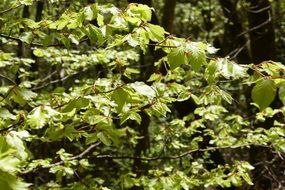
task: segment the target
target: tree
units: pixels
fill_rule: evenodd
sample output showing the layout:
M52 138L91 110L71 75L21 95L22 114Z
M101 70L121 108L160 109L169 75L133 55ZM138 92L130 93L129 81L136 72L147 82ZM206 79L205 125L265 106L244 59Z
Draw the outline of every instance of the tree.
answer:
M0 135L0 186L5 189L168 189L223 189L235 187L248 188L257 181L256 176L251 179L251 172L259 165L251 166L248 154L253 146L272 152L273 162L280 161L285 150L284 110L284 65L273 61L265 61L257 65L236 63L228 58L216 58L214 54L218 50L207 43L188 38L177 37L171 33L175 27L175 9L179 9L180 1L164 1L160 14L151 9L152 1L130 1L119 8L111 4L80 0L75 0L64 3L57 1L9 1L3 0L0 5L0 38L2 46L0 48ZM244 101L244 92L249 85L254 85L251 92L252 101ZM283 101L282 105L270 108L275 96ZM262 123L274 118L271 127L257 127ZM248 104L253 104L251 113L247 110ZM274 164L270 169L277 171Z
M236 10L237 2L238 1L226 0L219 0L220 3L227 21L225 25L225 31L223 39L223 44L224 56L229 55L231 55L231 57L236 57L237 61L240 63L244 63L244 64L248 63L251 59L247 48L247 40L243 33L244 31L241 20L240 16L237 9Z
M253 59L254 63L259 63L265 60L276 60L275 34L274 30L272 14L271 5L268 0L257 0L259 1L251 0L246 1L249 2L250 6L248 11L249 29L251 49ZM263 45L266 44L266 46Z

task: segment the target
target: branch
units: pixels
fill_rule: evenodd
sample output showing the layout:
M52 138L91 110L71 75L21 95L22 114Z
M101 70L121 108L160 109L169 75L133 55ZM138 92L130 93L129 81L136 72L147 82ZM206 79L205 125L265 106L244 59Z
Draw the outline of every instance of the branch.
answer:
M271 5L268 6L263 8L262 8L258 10L254 10L248 9L248 12L254 13L258 13L269 10L271 7Z
M13 80L1 74L0 73L0 78L2 78L14 84L15 85L17 85Z
M236 36L236 38L237 38L243 35L251 32L261 28L266 25L272 21L271 15L269 13L269 17L268 20L267 20L262 23L258 25L243 32Z
M5 10L2 10L0 13L0 15L2 15L8 12L18 8L22 6L22 4L20 4L15 7L11 7Z
M23 42L22 40L17 37L4 34L1 34L0 32L0 37L12 40L19 42L21 42L27 44L31 46L38 47L64 47L64 45L62 44L52 44L45 46L43 44L37 43L32 42L32 43ZM87 41L89 39L87 38L83 39L78 43L80 44Z
M2 34L0 34L0 37L8 39L19 42L23 42L22 40L16 37L8 35ZM32 46L39 47L45 47L41 44L35 43L30 43L30 44L25 42L23 43L25 43ZM57 44L53 45L49 45L52 46L60 46Z
M47 83L44 83L44 84L40 86L36 86L31 89L34 90L38 90L48 86L49 85L57 83L62 82L72 77L88 70L89 69L84 69L80 71L77 71L77 72L67 75L64 77L60 79L54 80ZM43 80L42 82L44 82Z
M178 46L165 45L157 44L147 44L150 46L164 47L167 48L177 48Z
M10 125L8 127L1 129L0 130L0 134L1 134L10 130L11 129L17 128L16 127L16 126L21 124L25 121L24 120L23 116L20 115L20 118L18 122Z
M0 102L0 103L4 101L10 94L17 86L18 85L14 85L13 87L9 89L9 90Z
M249 143L249 144L238 145L234 146L227 146L215 147L211 147L203 149L195 149L184 152L178 155L172 156L166 156L148 157L141 157L125 156L121 156L103 155L99 155L94 158L101 159L107 158L114 159L132 159L130 160L138 159L148 161L160 160L171 159L179 159L188 155L192 154L196 152L202 152L213 151L221 149L226 149L230 148L233 149L242 148L250 146L260 146L268 148L270 148L270 146Z
M93 149L101 144L101 142L97 142L97 143L90 145L89 147L79 154L69 158L70 159L68 159L64 161L63 160L49 165L47 166L43 166L43 168L49 168L63 164L67 161L70 161L82 158L87 154L93 150L91 149Z

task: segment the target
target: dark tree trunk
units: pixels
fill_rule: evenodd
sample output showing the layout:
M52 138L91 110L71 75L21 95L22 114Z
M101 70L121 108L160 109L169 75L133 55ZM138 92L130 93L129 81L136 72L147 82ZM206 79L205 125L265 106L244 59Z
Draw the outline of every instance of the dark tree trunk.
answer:
M138 143L137 143L134 155L134 157L140 157L142 152L146 152L149 148L149 136L148 127L150 122L150 118L143 110L140 114L142 119L142 121L140 125L138 125L138 129L137 129L141 137L142 138L138 139ZM143 163L141 159L134 159L133 170L137 175L138 177L146 173L147 169L147 165Z
M134 151L134 157L140 157L142 153L147 151L148 148L149 150L149 131L150 117L143 111L141 111L140 114L142 121L140 125L134 125L134 127L142 138L140 139L139 139ZM141 60L141 68L146 69L144 68L148 68L145 71L141 70L141 81L146 81L153 72L154 70L154 65L156 54L154 48L155 47L149 46L150 53L152 54L152 61L149 62L154 63L147 67L146 66L146 61L144 61L145 56L142 54L140 58ZM147 173L147 163L145 163L140 159L134 159L133 166L133 172L137 174L138 177L146 173ZM153 2L150 0L128 0L129 3L138 3L148 5L150 8ZM160 24L156 15L152 10L152 16L151 23L154 24ZM141 187L133 186L132 190L139 190L143 188Z
M42 14L44 7L44 2L40 1L38 1L36 5L36 10L35 21L38 22L42 20ZM33 54L31 55L32 57L35 61L31 66L31 71L33 71L34 72L39 70L38 65L38 61L39 61L37 57ZM31 80L33 80L32 78Z
M230 0L219 0L219 2L222 8L224 16L227 18L227 22L225 24L225 28L222 47L223 51L223 56L225 56L229 55L232 57L236 58L238 62L243 64L250 63L251 59L247 48L247 40L243 33L243 28L241 19L238 17L240 16L236 8L236 1Z
M250 3L250 7L248 11L250 42L251 51L253 62L256 64L266 60L276 60L276 55L275 34L273 20L272 16L271 3L267 0L247 0L248 3Z
M17 53L18 57L23 57L24 55L24 46L25 46L23 42L19 41L18 44L18 48ZM30 6L24 6L22 16L22 18L28 18L30 16L29 7ZM21 34L23 32L25 31L22 29L20 29Z
M38 22L42 20L42 14L44 6L44 2L42 1L38 1L37 4L36 8L36 12L35 21Z
M17 55L20 59L21 58L25 57L25 48L26 50L25 46L26 46L22 41L18 41L18 44ZM28 18L30 16L29 7L30 6L24 6L22 16L22 18ZM15 79L16 84L20 84L21 83L18 72ZM22 29L20 29L20 33L22 33L25 31Z
M173 33L173 26L175 15L176 0L165 0L165 2L163 12L162 25L167 32L172 33Z
M276 60L276 51L275 36L274 25L272 15L271 3L267 0L247 0L250 6L248 13L250 44L253 63L257 64L263 61L270 60ZM267 171L263 164L256 165L257 163L262 162L270 161L274 156L270 150L259 147L252 147L250 150L250 161L252 165L255 165L255 169L252 173L252 177L255 185L251 188L254 189L264 190L271 189L273 183L271 179L267 177L267 173L262 171ZM270 126L273 126L273 122L268 118L265 122L257 124L259 127L270 128ZM276 97L274 102L272 105L273 109L277 105L279 100Z

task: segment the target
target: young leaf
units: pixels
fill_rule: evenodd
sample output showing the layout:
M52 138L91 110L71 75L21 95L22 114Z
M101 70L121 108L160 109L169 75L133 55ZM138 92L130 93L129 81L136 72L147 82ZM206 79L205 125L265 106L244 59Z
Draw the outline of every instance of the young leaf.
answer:
M265 79L260 82L257 83L254 87L251 94L252 96L253 101L259 106L260 110L262 110L269 106L274 99L276 94L276 89L277 91L275 84L272 80Z
M99 132L97 135L97 136L100 140L102 142L107 146L110 146L112 142L108 137L107 135L106 137L106 134L102 132Z
M134 82L136 83L132 83L131 86L136 92L142 95L152 98L156 96L156 90L153 88L149 86L142 82Z
M7 172L2 172L4 171L0 170L0 177L1 175L0 181L0 185L1 189L10 190L28 190L28 188L31 185L22 181L17 177Z
M172 49L170 53L167 56L169 65L171 69L172 70L180 66L185 63L185 55L183 50L182 52L182 50L178 48L173 48L175 49Z
M63 112L69 112L73 110L74 109L79 110L88 106L90 102L88 99L81 97L78 98L69 102L63 110Z
M24 32L20 38L21 41L29 44L33 41L33 33L31 32Z
M152 41L157 42L162 41L164 38L165 30L161 27L157 25L149 24L148 27L149 25L149 29L150 31L149 36Z
M187 44L186 48L188 49L189 53L187 55L189 63L191 64L194 71L198 72L200 68L204 65L205 65L206 61L206 57L205 48L207 48L203 46L205 46L205 44L197 42L192 42L189 44Z
M124 90L121 88L117 88L119 89L114 90L111 96L112 100L114 100L117 105L116 109L117 109L118 112L122 112L122 110L124 106L127 102L129 98L129 94Z
M5 108L0 108L0 118L5 119L12 119L12 120L16 119L16 116L10 113L9 110L8 110Z
M148 6L140 4L130 4L129 7L129 11L131 12L130 14L131 16L135 16L139 17L144 21L150 21L151 19L151 10Z
M48 119L47 115L45 111L42 106L38 106L40 107L36 107L28 116L27 122L29 126L30 125L33 128L38 129L44 126L46 123Z

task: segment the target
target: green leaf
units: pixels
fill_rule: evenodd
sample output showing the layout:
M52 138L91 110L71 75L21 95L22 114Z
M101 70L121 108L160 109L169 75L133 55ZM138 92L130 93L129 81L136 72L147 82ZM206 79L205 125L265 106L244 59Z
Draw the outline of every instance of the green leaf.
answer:
M113 143L112 142L104 132L99 132L97 135L97 136L100 140L102 142L107 146L109 146Z
M92 133L93 134L88 134L86 138L86 144L88 145L94 143L98 141L98 138L96 134Z
M126 122L126 121L130 119L130 120L134 120L135 121L139 124L140 124L142 119L140 115L140 114L137 113L132 111L129 111L129 112L122 114L120 119L120 123L121 125Z
M97 17L97 22L99 27L103 26L104 24L104 17L100 14L98 14Z
M38 57L43 57L44 55L44 54L43 50L36 48L38 49L34 49L33 52L33 54Z
M170 52L167 56L168 62L171 69L172 70L180 66L185 63L185 54L183 50L179 48L175 48L170 51Z
M73 109L80 110L80 109L85 108L89 105L90 101L88 99L81 97L80 97L76 99L71 101L66 105L62 111L65 113L67 112L71 112Z
M37 95L37 94L30 90L24 88L20 88L19 91L20 95L24 98L23 99L27 101L32 100L33 97L34 99Z
M151 10L147 5L139 4L130 4L129 7L130 12L132 13L131 16L135 16L140 18L141 20L145 21L149 21L151 20L151 16L152 14Z
M100 29L95 26L90 24L90 26L89 24L87 30L85 30L86 32L86 34L92 43L97 43L101 44L103 41L103 35Z
M222 75L223 76L228 79L232 78L236 79L244 77L247 75L247 69L237 64L232 61L230 61L226 58L222 58L224 59L218 59L216 63L219 70Z
M205 44L197 42L192 42L189 44L187 44L186 48L189 52L186 54L188 58L189 63L190 63L194 71L198 72L201 67L206 64L206 54L205 52L206 48Z
M15 157L9 156L5 156L5 157L0 159L0 170L3 171L7 172L12 173L16 172L18 170L17 166L21 163L19 159Z
M0 170L0 177L1 175L0 181L0 185L1 189L6 190L28 190L28 188L31 185L22 181L17 177L6 172L4 172Z
M93 125L97 123L97 120L96 115L99 115L100 113L99 111L93 108L89 109L84 113L83 118L84 121L91 125Z
M116 108L119 113L123 111L122 110L124 106L128 101L129 97L129 95L123 88L119 88L115 90L114 90L111 96L112 100L114 100L117 105L117 107Z
M161 26L150 24L148 24L149 29L150 31L149 36L151 40L155 42L159 42L163 40L164 38L165 31L164 28L161 27Z
M254 185L248 173L242 173L240 174L243 179L248 183L246 184L253 185Z
M91 5L93 6L88 6L84 8L84 14L86 18L86 20L91 21L97 17L97 9L96 4Z
M269 106L274 99L276 94L276 86L273 80L264 79L263 80L257 83L254 87L251 94L252 96L253 101L259 106L260 110L262 110Z
M32 5L34 1L35 0L19 0L20 3L26 5Z
M242 181L239 175L232 175L230 178L231 182L234 186L238 187L242 185Z
M26 148L22 139L20 138L19 133L18 133L14 131L10 132L6 137L6 140L8 144L12 147L17 150L17 154L20 159L24 160L28 158L28 153L26 152Z
M285 86L281 86L279 89L279 98L282 102L284 106L285 104Z
M29 102L32 98L36 97L37 94L33 92L30 90L24 88L16 87L12 87L11 92L9 96L10 98L14 100L14 102L15 102L23 106L24 105L25 105L28 100Z
M125 36L125 41L128 42L129 45L133 47L135 47L139 45L139 41L132 36L134 35L129 34Z
M48 117L42 106L39 106L32 110L32 112L28 115L27 124L33 128L37 129L41 128L47 123L48 119Z
M29 44L33 41L33 33L31 32L25 32L21 35L20 39L21 41Z
M31 100L36 97L37 94L33 92L30 90L24 88L16 87L12 87L11 96L11 97L15 102L21 104L19 105L24 105L26 102Z
M142 82L134 82L136 83L132 83L131 86L136 92L144 96L150 97L151 98L156 97L156 90L153 88L149 86Z
M60 19L60 20L57 21L57 30L62 30L69 22L68 18L66 16L62 16Z
M8 110L5 108L0 108L0 118L5 119L10 119L15 120L16 118L16 116L10 113L9 110Z

